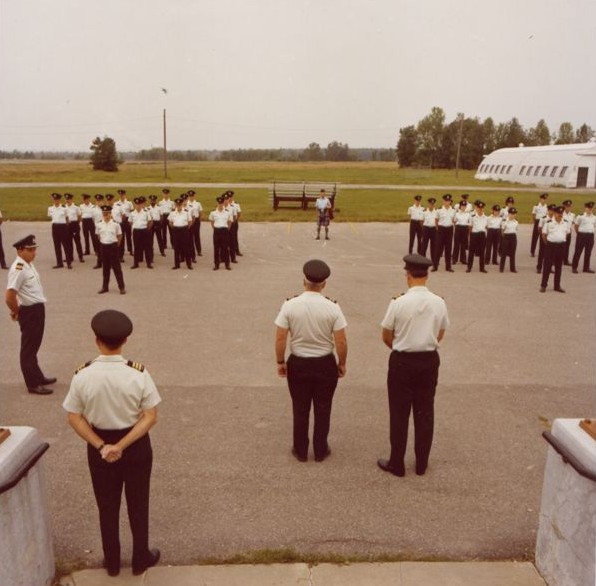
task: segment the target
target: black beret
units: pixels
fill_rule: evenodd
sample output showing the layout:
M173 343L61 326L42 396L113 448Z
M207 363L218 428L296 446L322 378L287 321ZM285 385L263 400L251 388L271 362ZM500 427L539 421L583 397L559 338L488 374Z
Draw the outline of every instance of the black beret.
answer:
M405 262L405 270L427 270L433 264L431 260L428 259L424 256L414 253L416 254L410 254L403 257L403 261Z
M189 196L192 196L196 194L197 193L193 190L188 190L187 193Z
M592 209L594 206L594 202L590 201L585 203L585 207Z
M137 197L133 199L134 204L136 204L138 205L143 203L141 197Z
M112 207L109 205L102 205L101 208L102 212L110 212L112 211Z
M462 199L467 199L469 196L469 194L465 193L461 195Z
M69 193L65 193L64 195L65 199L70 200L74 198L73 194Z
M548 193L543 193L540 195L540 199L544 199L548 198Z
M554 204L549 204L547 207L548 210L550 211L555 210L557 206L553 203Z
M91 196L89 194L83 193L85 194L82 194L83 199L90 199Z
M154 201L158 200L157 199L157 196L155 195L149 195L149 200Z
M35 236L31 234L17 241L13 245L16 249L29 248L34 248L39 247L35 240Z
M330 267L323 261L315 259L306 262L303 267L303 272L307 280L312 283L320 283L326 280L330 275Z
M452 201L452 197L451 194L446 194L442 196L442 199L445 201Z
M515 200L514 199L512 196L510 196L506 198L506 203L514 203Z
M105 197L101 194L95 194L95 196L94 196L97 201L103 200L104 198Z
M432 204L436 203L436 198L431 197L430 199L429 197L427 201L430 203L434 203Z
M108 201L110 201L114 199L114 195L112 194L106 194L105 197Z
M500 211L501 209L500 205L496 204L492 206L492 210L495 211Z
M562 202L562 205L565 206L570 206L572 205L572 201L570 200L566 200Z
M58 200L62 198L62 195L58 193L52 193L51 196L54 200Z
M126 191L122 189L118 189L117 192L120 195L126 194Z
M510 209L509 207L508 213L511 214L517 214L517 212L516 208L512 207Z
M129 336L133 329L133 325L130 319L122 312L114 310L104 310L97 313L91 320L91 327L96 336L105 339L109 339L120 340Z
M223 196L220 196L216 197L216 200L218 204L220 204L224 202L225 198Z
M555 210L555 213L563 214L565 210L563 206L556 206L554 212Z
M419 201L423 200L421 195L416 195L415 197L414 195L414 200Z

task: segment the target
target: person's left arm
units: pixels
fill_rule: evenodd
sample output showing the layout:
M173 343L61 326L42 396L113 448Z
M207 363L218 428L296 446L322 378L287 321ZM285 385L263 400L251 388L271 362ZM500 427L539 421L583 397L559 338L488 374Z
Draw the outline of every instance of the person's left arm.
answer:
M103 446L102 451L102 457L104 457L103 450L106 447L101 437L95 433L95 432L89 424L85 417L80 413L68 412L68 422L69 424L81 438L98 450Z
M11 319L14 321L18 320L19 311L19 307L16 290L12 289L7 289L5 296L5 302L9 309Z
M114 461L122 456L123 451L128 447L148 433L150 429L154 426L157 421L157 407L153 407L142 411L140 418L127 435L122 438L114 445L106 445L102 450L102 457L109 462Z
M382 328L382 340L385 345L390 349L393 349L392 345L394 337L394 330L390 330L385 328Z

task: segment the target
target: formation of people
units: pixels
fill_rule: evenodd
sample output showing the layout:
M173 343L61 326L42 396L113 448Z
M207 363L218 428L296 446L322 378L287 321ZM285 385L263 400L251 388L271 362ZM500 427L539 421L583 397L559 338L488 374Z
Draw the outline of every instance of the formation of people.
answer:
M488 213L484 202L480 200L470 203L468 194L463 194L460 201L454 207L452 195L444 194L441 207L436 207L437 200L433 197L428 198L426 207L422 205L422 196L416 194L413 204L407 209L410 220L408 253L412 253L416 243L418 253L424 256L429 252L432 263L432 271L438 271L442 258L447 272L454 272L453 266L459 262L466 266L466 272L471 272L477 256L480 272L487 273L487 265L497 265L502 273L509 259L509 272L516 273L517 236L519 224L513 196L507 197L504 205L494 204ZM586 202L583 214L575 214L572 210L572 201L567 199L561 205L547 204L548 194L543 192L532 211L533 227L530 253L533 258L537 253L536 272L542 275L540 291L545 293L551 272L554 272L554 290L563 293L561 278L563 264L571 266L573 273L577 274L580 260L583 254L583 273L595 273L589 266L593 247L596 218L593 213L594 202ZM574 254L570 262L572 232L576 234Z
M55 269L65 268L72 270L75 252L80 263L85 263L85 256L96 255L95 269L103 269L102 286L98 293L105 293L109 291L110 276L113 271L121 295L126 293L124 278L121 266L127 253L134 258L130 269L139 269L144 262L148 269L153 269L156 246L160 255L165 257L168 244L173 250L174 264L172 269L179 269L184 263L189 271L194 269L193 265L202 254L201 235L201 226L203 218L203 206L196 199L196 192L191 189L172 200L169 188L163 188L161 201L156 195L139 196L130 201L124 189L119 189L117 198L111 194L96 194L93 202L90 194L82 194L82 202L75 204L73 194L52 193L53 203L48 209L48 216L51 220L53 242L56 260ZM231 270L231 263L237 263L237 257L241 255L238 236L241 207L234 199L234 191L228 190L216 198L217 207L207 216L213 229L214 261L213 269L217 271L222 263L227 270Z

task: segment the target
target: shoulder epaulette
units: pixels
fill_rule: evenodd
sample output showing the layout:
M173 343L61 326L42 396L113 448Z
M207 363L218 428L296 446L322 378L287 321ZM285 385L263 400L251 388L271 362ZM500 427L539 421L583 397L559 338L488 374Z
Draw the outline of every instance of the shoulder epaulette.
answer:
M143 364L129 360L127 362L127 366L131 367L141 372L143 372L145 368Z
M80 372L82 370L90 365L93 361L89 361L81 365L75 370L74 374L76 374Z
M337 300L329 298L330 297L327 297L325 298L334 303L337 303Z
M293 295L295 296L288 297L287 296L286 301L288 301L299 296L300 295Z
M404 295L404 293L401 293L401 294L395 297L392 297L392 300L395 300Z
M20 271L23 269L24 265L22 262L18 262L15 267L15 270Z

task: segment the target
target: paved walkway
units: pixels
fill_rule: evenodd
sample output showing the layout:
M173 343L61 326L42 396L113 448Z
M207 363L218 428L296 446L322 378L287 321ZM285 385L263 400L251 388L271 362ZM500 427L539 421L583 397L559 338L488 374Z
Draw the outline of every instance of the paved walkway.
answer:
M87 570L76 572L60 581L60 586L100 586L106 584L157 586L169 585L178 586L374 586L546 586L544 581L530 562L399 562L395 563L363 563L342 565L326 564L311 566L303 564L242 565L156 567L149 570L143 575L135 578L127 568L116 578L108 578L104 570Z

